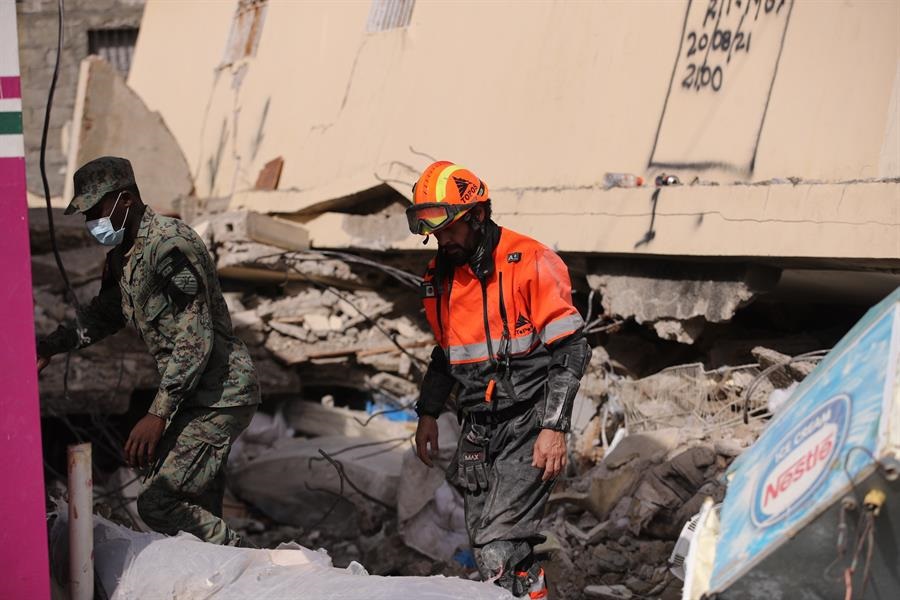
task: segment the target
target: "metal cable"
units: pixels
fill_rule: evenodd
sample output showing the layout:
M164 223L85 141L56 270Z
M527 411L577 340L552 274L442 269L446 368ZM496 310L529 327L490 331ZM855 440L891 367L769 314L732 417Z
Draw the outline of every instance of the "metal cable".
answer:
M48 226L51 244L57 266L60 272L67 292L76 309L76 322L77 320L77 312L80 308L80 304L73 290L68 276L64 266L57 246L49 186L46 171L45 159L49 126L54 95L58 77L61 51L64 41L64 0L58 0L58 29L56 57L46 104L41 140L39 165L46 205L48 220Z
M364 498L372 502L380 505L389 510L393 510L393 507L379 499L372 496L367 493L354 484L345 473L341 462L334 459L326 452L320 448L318 452L334 467L342 481L345 481L350 487Z
M813 362L823 359L832 349L823 349L805 353L792 357L786 362L778 363L771 365L760 373L750 384L747 388L742 405L742 412L744 425L749 423L750 401L753 392L762 380L777 370L785 367L796 362Z

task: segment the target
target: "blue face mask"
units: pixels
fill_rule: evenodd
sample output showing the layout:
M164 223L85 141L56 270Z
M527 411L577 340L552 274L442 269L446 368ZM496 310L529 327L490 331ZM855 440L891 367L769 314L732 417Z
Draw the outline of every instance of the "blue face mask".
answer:
M114 212L122 192L120 192L109 216L103 217L98 219L86 221L85 225L92 236L101 244L107 246L115 246L121 243L124 238L125 225L130 207L126 209L126 214L121 228L116 230L113 225L110 217Z

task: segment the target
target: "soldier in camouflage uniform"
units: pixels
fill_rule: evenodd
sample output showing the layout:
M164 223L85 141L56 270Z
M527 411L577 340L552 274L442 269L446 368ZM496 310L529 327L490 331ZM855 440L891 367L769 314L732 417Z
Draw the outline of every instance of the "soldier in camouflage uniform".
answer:
M134 325L154 357L161 377L160 387L148 413L135 425L125 445L126 460L136 468L147 468L144 487L137 503L140 515L152 529L171 535L183 529L210 543L241 545L243 540L221 520L225 464L233 441L249 424L259 402L259 384L246 346L235 336L211 258L201 239L183 221L159 215L142 203L129 160L103 156L84 165L74 175L75 195L65 213L83 212L88 229L100 243L113 247L106 257L100 293L78 313L78 328L63 326L38 344L38 369L45 367L52 355L80 349L117 332L127 324Z

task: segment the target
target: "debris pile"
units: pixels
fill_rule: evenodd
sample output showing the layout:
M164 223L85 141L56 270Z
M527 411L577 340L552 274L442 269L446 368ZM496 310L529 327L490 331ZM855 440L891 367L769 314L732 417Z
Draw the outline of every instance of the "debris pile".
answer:
M230 453L225 511L230 524L262 548L292 541L326 549L337 568L360 563L373 575L439 575L477 577L465 530L461 495L445 482L444 471L455 449L459 428L454 414L441 416L438 467L429 470L414 455L415 414L411 411L433 342L420 307L418 275L428 257L422 253L378 253L357 248L313 249L303 227L292 220L246 211L225 211L227 202L190 208L191 222L214 256L236 332L249 346L263 385L264 406ZM632 331L618 332L628 311L608 305L604 295L603 314L592 322L594 353L574 409L569 469L552 497L545 522L548 579L558 598L678 597L682 584L670 571L670 558L680 530L708 496L720 501L724 494L722 475L730 462L756 439L769 416L818 360L818 354L793 358L763 347L752 350L756 363L708 370L699 361L653 369L653 345ZM128 330L77 354L53 362L40 379L44 413L125 413L137 392L154 390L159 377L138 336ZM37 334L46 334L75 314L65 302L43 222L39 213L31 215ZM103 254L86 236L81 220L57 214L57 229L64 260L80 300L86 303L99 287ZM98 480L97 512L135 529L144 528L134 509L137 476L124 469ZM688 322L700 313L666 308L645 319L657 331L670 313ZM729 317L749 297L742 292L719 313L702 313L707 324ZM619 280L595 281L602 293Z
M606 381L607 401L591 421L598 446L596 464L576 461L576 468L551 497L551 508L547 518L550 534L548 545L552 558L548 572L561 597L616 598L680 598L682 582L669 569L683 557L672 562L674 545L683 526L696 514L707 496L721 502L725 492L723 475L729 463L756 439L767 423L760 411L753 411L745 424L742 418L742 397L751 385L759 386L760 367L756 365L704 372L702 365L690 364L667 369L648 377L636 380L609 375Z

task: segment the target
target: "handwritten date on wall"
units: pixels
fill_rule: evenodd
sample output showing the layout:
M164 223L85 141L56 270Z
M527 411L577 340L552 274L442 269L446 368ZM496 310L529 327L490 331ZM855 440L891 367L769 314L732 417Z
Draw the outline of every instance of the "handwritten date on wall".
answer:
M755 165L756 153L785 40L794 0L688 0L669 87L650 159L649 166L699 169L718 168L751 174Z
M715 92L721 91L724 82L725 74L734 56L751 52L754 25L761 20L784 17L787 0L709 0L700 29L686 31L682 45L686 62L681 81L682 88L699 92L707 88Z

